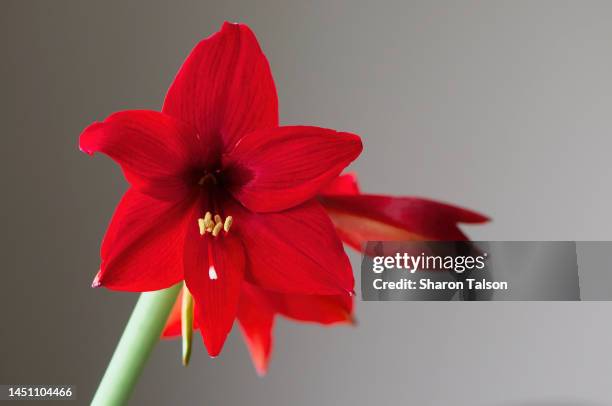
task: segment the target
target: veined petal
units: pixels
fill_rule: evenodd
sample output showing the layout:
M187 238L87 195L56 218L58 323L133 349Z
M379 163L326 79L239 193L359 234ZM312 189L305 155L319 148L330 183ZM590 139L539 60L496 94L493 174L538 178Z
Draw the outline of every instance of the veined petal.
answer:
M354 290L354 280L350 264L347 256L328 216L318 202L311 200L298 207L277 213L251 213L235 203L231 210L236 218L232 230L239 234L247 255L247 278L255 284L266 289L289 293L324 294L348 294Z
M272 333L274 318L274 311L268 298L262 290L257 288L250 284L245 282L243 286L238 312L238 318L239 324L244 336L245 342L250 353L255 368L258 374L262 376L266 374L272 349Z
M362 152L362 143L357 135L316 127L292 126L257 131L247 134L224 159L224 165L227 169L229 189L233 196L249 209L256 212L267 212L278 211L293 207L313 197Z
M226 150L231 148L243 134L259 128L274 127L278 125L278 104L276 91L267 59L261 50L253 32L245 25L226 22L217 33L202 41L194 48L179 71L166 96L163 108L163 112L174 116L194 126L199 134L211 134L222 137Z
M187 215L191 201L171 202L159 201L130 188L124 196L118 206L103 241L101 251L101 269L94 282L94 286L104 286L111 289L131 291L149 291L170 287L183 279L183 266L182 261Z
M244 251L240 241L230 233L214 237L210 234L200 235L196 215L188 225L184 256L184 269L186 285L193 296L195 301L195 316L201 331L204 342L210 356L216 356L220 353L227 336L231 329L237 312L245 264Z
M457 223L482 223L488 221L487 217L465 209L425 199L412 197L397 197L377 195L323 195L318 198L329 214L342 240L352 247L358 250L362 250L362 244L367 241L401 240L467 240L467 236L458 228Z
M127 179L136 190L160 199L171 200L183 197L189 191L185 179L186 172L195 158L202 155L200 144L193 129L170 116L154 111L139 110L114 113L103 122L92 124L82 132L79 142L80 149L90 155L96 152L101 152L109 156L121 166Z

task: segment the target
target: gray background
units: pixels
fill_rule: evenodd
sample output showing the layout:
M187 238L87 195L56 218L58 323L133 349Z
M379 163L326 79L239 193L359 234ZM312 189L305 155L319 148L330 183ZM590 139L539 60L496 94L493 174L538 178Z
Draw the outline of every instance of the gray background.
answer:
M88 402L137 296L88 288L97 268L99 244L110 216L125 187L119 171L107 158L90 159L77 151L77 137L82 127L119 109L159 108L175 71L196 41L217 30L224 19L250 23L270 60L280 96L282 123L310 123L361 133L366 150L355 167L367 191L430 196L478 209L494 218L493 224L466 229L475 240L594 240L611 239L609 150L612 125L612 3L591 1L375 2L210 2L204 1L154 2L0 1L0 47L1 183L2 280L0 284L0 383L66 383L78 385L79 404ZM221 357L212 361L198 345L189 368L180 367L178 342L165 342L158 346L137 388L132 404L275 405L353 404L476 405L607 405L612 403L612 303L358 303L359 326L328 329L280 321L277 325L274 357L268 378L257 378L237 330L232 334Z

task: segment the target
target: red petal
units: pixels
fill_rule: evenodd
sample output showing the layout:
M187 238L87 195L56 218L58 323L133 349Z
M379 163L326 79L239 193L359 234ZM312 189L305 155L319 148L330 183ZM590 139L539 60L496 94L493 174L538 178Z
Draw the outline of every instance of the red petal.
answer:
M263 291L248 283L243 283L243 287L238 312L238 320L253 362L255 368L260 377L267 373L268 366L272 348L272 331L274 318L274 314L269 301Z
M240 140L233 151L226 157L224 165L228 168L229 190L241 203L253 211L260 212L277 211L293 207L314 196L360 154L362 147L360 138L355 135L317 127L295 126L263 130L250 133Z
M169 338L179 336L182 334L181 327L181 321L182 315L181 311L182 301L183 289L181 289L166 322L164 329L162 333L162 338Z
M333 181L320 191L320 194L325 195L355 195L360 194L360 191L358 183L356 174L352 173L346 173L337 177Z
M102 285L112 289L132 291L146 291L162 289L174 285L183 279L183 266L182 261L187 217L190 201L174 202L159 201L130 188L117 207L102 244L101 253L102 261L101 270L96 278L95 286Z
M365 241L404 240L466 240L467 238L457 226L457 223L480 223L488 221L486 217L472 211L425 199L409 197L397 197L374 195L335 196L329 195L323 195L319 199L331 217L342 240L359 251Z
M314 322L322 324L329 324L347 322L352 322L353 298L347 295L315 295L293 294L283 294L270 292L268 294L274 306L275 311L291 319L308 322Z
M186 285L194 297L196 307L195 316L200 327L205 345L210 356L215 356L219 354L236 316L243 277L244 265L244 251L240 241L231 234L222 234L214 238L210 234L200 235L196 217L192 217L192 223L188 224L184 260ZM213 268L216 275L216 279L212 276Z
M192 129L170 116L155 111L125 111L111 115L103 123L95 123L86 128L80 136L80 149L91 155L95 152L102 152L120 164L128 180L134 188L142 192L161 199L171 199L183 196L189 191L185 179L185 173L192 164L194 156L198 156L200 145Z
M274 127L278 125L278 106L277 95L267 59L262 52L253 33L246 25L225 23L219 32L200 42L189 55L177 75L166 96L163 111L193 125L201 135L213 134L222 136L224 145L228 150L243 134L259 128Z
M318 202L312 200L300 206L278 213L257 214L249 212L237 204L229 208L228 214L233 214L235 218L233 232L239 234L247 254L247 276L256 284L264 288L277 291L313 294L346 294L353 291L354 282L351 266L329 218Z

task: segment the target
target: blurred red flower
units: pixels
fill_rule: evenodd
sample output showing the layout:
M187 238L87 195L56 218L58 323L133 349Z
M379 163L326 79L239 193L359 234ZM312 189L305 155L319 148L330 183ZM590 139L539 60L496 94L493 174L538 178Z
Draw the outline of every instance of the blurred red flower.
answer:
M489 221L487 217L469 210L423 198L413 197L361 194L355 174L349 173L338 177L321 191L318 199L330 216L342 241L356 250L362 250L362 243L369 241L446 240L451 241L468 240L467 236L459 229L458 223L483 223Z
M251 315L243 308L239 314L239 301L251 300L251 285L272 291L302 295L347 295L353 290L354 282L350 264L330 219L315 196L361 153L362 145L359 136L321 128L303 126L279 127L277 97L268 63L251 30L245 25L225 23L220 31L199 43L184 62L166 96L162 111L126 111L113 114L103 122L89 125L80 136L80 149L87 153L102 152L117 161L131 186L118 206L102 243L100 270L93 285L128 291L148 291L166 288L184 280L195 301L195 317L210 355L218 355L238 313L248 337L255 337L245 325L260 315ZM274 305L274 311L281 312L279 305Z

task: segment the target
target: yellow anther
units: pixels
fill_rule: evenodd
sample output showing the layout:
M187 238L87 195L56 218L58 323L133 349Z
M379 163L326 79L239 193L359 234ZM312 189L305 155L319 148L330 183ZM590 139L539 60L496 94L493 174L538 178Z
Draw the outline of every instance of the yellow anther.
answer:
M212 216L211 212L206 212L204 217L204 221L207 223L208 223L212 220Z
M229 217L226 217L223 227L223 228L225 232L229 232L230 229L233 223L233 219L232 216L227 216Z
M213 237L217 237L221 231L223 227L223 224L221 223L217 223L212 231L212 233Z
M222 218L218 213L213 216L211 212L206 212L203 218L198 218L198 223L200 235L204 235L206 232L210 232L216 238L220 233L222 229L227 233L230 229L233 223L233 216L227 216L224 222Z
M206 231L206 224L205 219L201 218L199 218L198 221L198 223L200 235L204 235Z
M206 212L204 218L198 219L198 223L200 228L200 233L201 235L205 234L206 231L211 232L214 226L214 222L212 220L212 215L210 212Z

